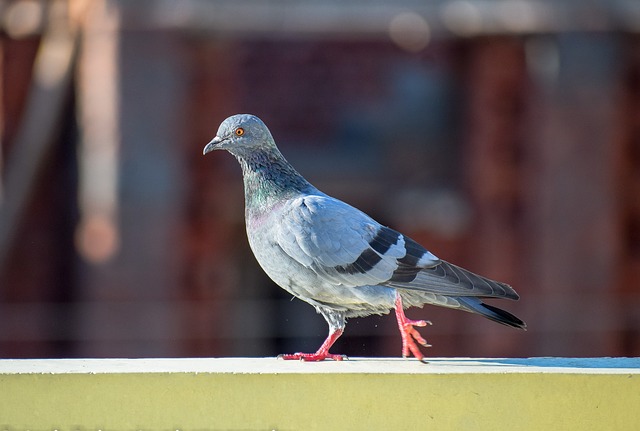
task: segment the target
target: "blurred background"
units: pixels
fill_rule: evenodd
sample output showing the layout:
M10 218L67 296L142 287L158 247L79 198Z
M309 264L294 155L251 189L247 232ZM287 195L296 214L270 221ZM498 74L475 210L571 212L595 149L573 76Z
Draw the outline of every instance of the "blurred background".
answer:
M435 255L514 286L522 300L496 303L528 322L528 332L517 331L465 313L434 307L408 310L408 317L433 320L422 332L430 343L429 356L640 356L640 4L636 1L525 0L335 1L305 0L233 1L2 0L0 8L0 357L270 356L292 351L315 351L327 334L326 322L310 307L272 284L254 261L244 234L242 177L236 161L227 153L201 154L223 119L235 113L255 113L267 123L286 158L315 185L425 244ZM332 351L353 356L400 356L401 341L393 314L352 320Z

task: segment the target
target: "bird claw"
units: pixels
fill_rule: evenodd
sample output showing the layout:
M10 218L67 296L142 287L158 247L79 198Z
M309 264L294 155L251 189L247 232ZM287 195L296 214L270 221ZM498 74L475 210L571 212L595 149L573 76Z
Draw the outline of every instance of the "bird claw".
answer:
M404 358L408 357L410 352L415 357L422 362L424 362L424 356L417 345L416 342L424 347L431 347L414 326L423 327L429 324L428 321L416 321L408 320L399 325L402 338L402 342L403 346L402 350L402 354Z
M398 295L396 299L396 315L402 339L402 355L404 359L411 354L421 362L426 363L424 356L420 350L416 342L424 347L431 347L418 331L415 327L423 327L433 324L427 320L413 320L409 319L405 316L400 296Z
M329 336L327 338L320 347L316 353L304 353L284 354L278 355L278 358L285 360L297 360L309 362L313 362L322 361L326 359L337 361L348 359L345 355L335 354L329 353L329 350L334 343L341 335L343 331L343 328L331 328Z
M306 362L313 362L322 361L326 359L337 361L348 360L347 355L333 354L327 352L307 353L302 353L298 352L293 354L281 354L277 356L278 359L289 360L298 360Z
M409 321L403 325L405 330L406 334L410 336L409 341L412 338L421 345L425 347L431 347L418 331L414 326L423 327L431 323L427 321Z

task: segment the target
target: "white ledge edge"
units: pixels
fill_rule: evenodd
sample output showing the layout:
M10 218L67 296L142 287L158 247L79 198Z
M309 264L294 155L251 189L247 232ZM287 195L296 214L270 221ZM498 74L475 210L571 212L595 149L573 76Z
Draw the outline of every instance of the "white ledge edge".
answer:
M260 358L228 358L156 358L132 359L0 359L0 375L23 374L111 374L144 373L275 374L455 374L485 373L504 374L508 373L607 374L640 374L640 358L610 357L586 358L541 357L533 358L429 358L426 365L414 359L392 358L351 358L342 362L326 361L313 363L296 361L285 361L274 357Z

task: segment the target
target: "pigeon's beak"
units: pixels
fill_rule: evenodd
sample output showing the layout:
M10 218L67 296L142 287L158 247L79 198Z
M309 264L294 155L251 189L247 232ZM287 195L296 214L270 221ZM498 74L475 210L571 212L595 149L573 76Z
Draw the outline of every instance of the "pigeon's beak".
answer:
M203 151L203 155L207 154L207 153L217 149L219 144L223 141L221 137L216 136L204 147Z

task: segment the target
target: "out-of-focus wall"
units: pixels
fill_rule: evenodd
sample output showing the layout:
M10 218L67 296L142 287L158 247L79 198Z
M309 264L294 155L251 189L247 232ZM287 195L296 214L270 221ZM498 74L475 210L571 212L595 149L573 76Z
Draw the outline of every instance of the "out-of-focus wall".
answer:
M242 187L239 166L229 154L200 155L224 118L241 111L256 114L267 123L285 156L315 185L413 237L440 257L515 286L522 300L499 304L528 322L528 332L516 331L468 314L432 307L408 310L409 317L430 319L435 324L422 331L433 347L426 353L437 356L631 356L640 354L640 54L640 40L631 18L640 14L633 2L603 3L441 1L427 5L387 3L369 4L206 2L42 2L6 1L0 12L1 129L0 274L0 357L260 356L316 349L326 334L326 324L313 308L291 297L268 280L251 255L244 232ZM334 351L354 356L399 356L400 339L393 316L352 319ZM62 45L71 51L67 70L54 57ZM55 79L55 64L71 79ZM26 133L40 126L49 133ZM37 70L53 71L48 79Z

